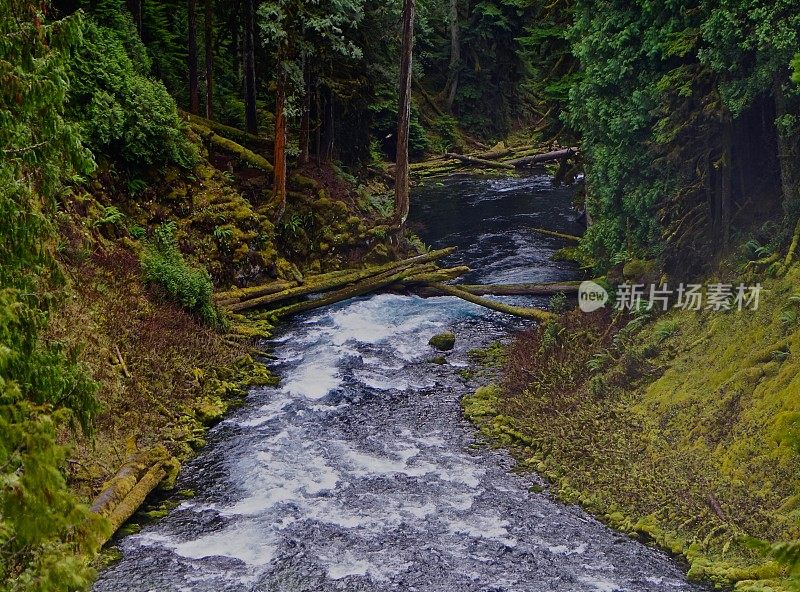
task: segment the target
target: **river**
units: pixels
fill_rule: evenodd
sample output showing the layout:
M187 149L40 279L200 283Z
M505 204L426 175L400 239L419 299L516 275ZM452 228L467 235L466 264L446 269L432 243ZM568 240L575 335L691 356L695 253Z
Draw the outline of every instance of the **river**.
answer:
M686 581L682 569L665 554L608 529L579 508L556 502L535 475L516 473L507 453L481 445L474 429L460 414L459 399L477 385L458 374L468 364L468 350L507 337L522 322L448 296L429 299L381 293L303 315L284 325L272 341L280 386L253 389L244 405L210 431L208 446L182 469L177 489L193 489L196 495L138 533L120 540L122 559L101 573L95 592L325 592L329 591L510 592L653 591L701 589ZM457 177L414 191L412 222L430 247L459 246L449 263L468 263L474 270L465 280L497 283L553 281L575 278L575 268L549 260L560 241L530 232L539 225L568 232L577 232L569 208L570 190L554 188L546 176L536 175L521 180ZM445 365L433 364L428 338L444 330L454 330L458 340Z

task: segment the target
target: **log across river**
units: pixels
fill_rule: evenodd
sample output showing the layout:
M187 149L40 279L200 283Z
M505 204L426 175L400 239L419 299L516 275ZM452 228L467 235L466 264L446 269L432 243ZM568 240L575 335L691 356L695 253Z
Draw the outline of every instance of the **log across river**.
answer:
M460 376L469 349L503 338L526 322L447 295L429 298L380 293L297 315L285 323L273 343L280 386L252 390L245 405L212 430L207 448L184 467L177 487L197 492L164 517L120 541L123 559L101 573L95 592L292 592L363 591L478 592L687 591L700 589L685 581L682 569L663 553L613 532L576 507L560 504L546 490L537 494L536 476L511 473L512 462L506 453L475 445L476 431L460 415L459 398L477 385ZM553 189L547 177L533 176L522 179L451 178L442 186L417 189L411 209L425 240L434 246L460 246L445 264L472 267L464 282L520 284L574 280L576 270L549 258L564 240L530 231L538 226L576 234L569 209L569 190ZM429 362L436 354L427 344L429 337L448 328L456 333L456 346L443 366ZM499 299L517 305L546 304L546 298L507 296Z

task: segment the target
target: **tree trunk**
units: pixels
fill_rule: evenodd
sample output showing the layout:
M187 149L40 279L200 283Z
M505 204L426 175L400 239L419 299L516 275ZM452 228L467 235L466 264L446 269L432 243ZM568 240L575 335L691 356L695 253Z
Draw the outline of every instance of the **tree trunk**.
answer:
M320 85L318 82L315 86L315 127L316 125L315 134L315 151L314 151L317 161L317 166L322 161L321 152L322 122L323 118L322 113L322 102Z
M286 203L286 122L285 110L286 92L286 76L283 66L283 61L279 56L278 63L278 70L276 84L275 131L274 150L274 199L277 206L275 221L279 220L285 211Z
M783 199L783 205L790 227L800 218L800 142L797 135L778 128L777 133L778 151ZM778 78L774 85L774 91L776 110L776 118L781 118L790 112L784 86L788 82Z
M246 131L254 135L258 133L256 106L255 52L255 4L256 0L243 0L244 4L244 29L243 33L244 55L245 111L245 117Z
M197 32L196 11L196 0L188 0L188 49L189 109L192 114L199 114L198 64Z
M137 32L141 39L142 33L142 24L143 0L128 0L127 3L128 8L132 16Z
M213 0L205 0L204 28L205 46L205 67L206 89L205 111L207 120L213 119L214 74L213 61Z
M411 110L411 82L413 51L413 35L415 0L404 0L402 44L401 52L399 114L396 157L395 184L395 223L400 226L404 225L409 213L409 157L408 153L409 137L409 129Z
M311 90L311 70L307 60L304 66L304 86L301 117L299 135L299 161L302 166L309 162L310 124Z
M452 111L452 107L456 96L458 85L461 65L460 46L460 36L458 6L458 0L450 0L450 16L451 51L448 78L445 87L445 98L448 111Z

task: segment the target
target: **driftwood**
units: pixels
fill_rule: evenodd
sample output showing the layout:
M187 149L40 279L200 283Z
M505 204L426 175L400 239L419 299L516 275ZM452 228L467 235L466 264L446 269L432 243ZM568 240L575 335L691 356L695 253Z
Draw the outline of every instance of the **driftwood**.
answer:
M458 267L438 269L434 271L414 274L405 277L398 283L403 286L411 286L436 282L451 281L472 270L466 266L458 266Z
M532 231L541 234L554 237L563 239L575 242L579 242L581 239L581 237L574 235L546 229L540 228L532 228Z
M514 170L515 166L512 164L480 158L463 155L452 153L445 153L445 157L452 159L455 159L468 164L493 168L497 168L510 170Z
M575 155L579 152L577 148L567 148L546 153L529 156L510 161L509 164L514 166L516 168L522 168L536 164L567 158Z
M355 283L389 272L398 273L416 265L430 262L446 256L454 252L455 248L448 248L420 255L407 259L363 270L357 270L350 273L319 281L310 281L304 284L281 291L254 298L244 300L225 306L229 310L235 312L259 307L295 298L337 289Z
M475 304L503 313L522 318L540 321L547 321L557 317L554 314L537 308L522 307L509 305L475 295L457 286L438 283L431 283L431 287L447 295L454 296Z
M104 543L135 513L148 496L163 480L167 474L166 465L172 460L166 449L162 446L146 452L131 456L113 478L104 485L104 489L95 499L91 506L92 511L108 520L110 527L108 535L103 542Z
M251 166L262 170L268 173L273 173L273 166L267 159L236 142L220 135L216 133L211 129L200 124L192 123L192 128L214 147L234 155L244 162Z

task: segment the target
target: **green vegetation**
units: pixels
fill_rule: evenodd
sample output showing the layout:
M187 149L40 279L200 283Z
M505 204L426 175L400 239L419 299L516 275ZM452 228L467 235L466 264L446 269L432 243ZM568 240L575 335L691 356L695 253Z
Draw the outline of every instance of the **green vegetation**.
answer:
M213 287L210 275L205 269L190 267L178 249L175 239L175 225L162 225L156 229L154 239L142 250L141 263L145 282L159 286L168 296L188 311L197 315L206 323L213 327L220 325L221 320L212 302Z

